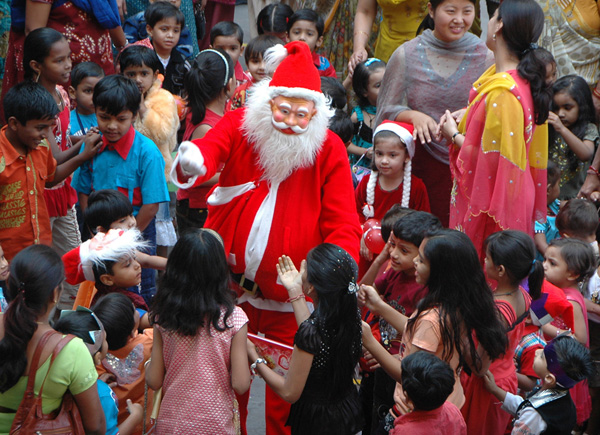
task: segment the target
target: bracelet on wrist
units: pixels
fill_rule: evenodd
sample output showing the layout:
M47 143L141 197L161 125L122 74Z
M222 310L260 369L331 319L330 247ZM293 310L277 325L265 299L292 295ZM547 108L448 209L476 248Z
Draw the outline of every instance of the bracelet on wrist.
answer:
M250 368L251 372L253 375L257 375L256 370L257 365L262 363L263 364L267 365L267 361L264 358L260 357L258 358L257 358L255 362L251 364Z
M292 297L286 300L286 303L292 303L301 299L305 299L305 295L303 293L293 297Z
M593 94L593 96L597 97L595 98L600 98L600 91L596 88L598 87L595 87L592 92Z
M587 174L596 175L599 179L600 177L600 172L593 166L591 165L588 167Z
M355 31L354 34L354 36L359 36L357 35L362 34L368 37L370 36L369 33L368 33L364 31Z
M456 132L451 136L451 140L453 144L456 144L456 136L460 134L462 134L458 131Z

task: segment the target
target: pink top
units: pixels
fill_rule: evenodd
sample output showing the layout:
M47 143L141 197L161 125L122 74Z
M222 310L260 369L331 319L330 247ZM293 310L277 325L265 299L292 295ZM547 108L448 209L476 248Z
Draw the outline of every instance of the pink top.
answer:
M443 405L438 408L428 411L415 410L410 413L402 415L394 421L394 428L390 431L390 435L401 435L405 434L422 435L467 435L467 430L466 425L463 417L459 409L452 403L446 401Z
M571 288L563 289L565 295L568 301L573 301L579 304L584 316L585 324L588 325L588 316L583 296L577 289ZM562 318L556 318L552 323L555 327L566 330L571 328L564 322ZM589 349L589 331L588 329L586 345Z
M230 353L233 336L249 321L242 308L235 307L227 322L230 328L220 333L211 327L210 336L205 327L201 328L196 336L184 336L162 330L163 348L163 355L166 371L163 386L163 397L156 428L156 434L181 434L204 433L235 434L234 420L235 396L231 383L231 362ZM224 308L220 322L223 322Z

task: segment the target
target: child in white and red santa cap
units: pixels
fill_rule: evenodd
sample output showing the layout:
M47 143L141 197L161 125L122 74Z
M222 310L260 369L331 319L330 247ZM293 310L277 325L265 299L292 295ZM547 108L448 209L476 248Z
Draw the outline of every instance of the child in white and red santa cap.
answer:
M78 247L68 252L62 257L65 268L65 278L68 283L74 285L87 281L94 281L97 292L92 301L92 305L99 297L112 292L122 293L130 298L136 307L147 311L148 307L140 294L128 291L127 287L140 285L141 277L141 267L136 258L136 252L146 247L148 243L143 240L140 231L134 228L128 230L112 229L105 233L98 232L95 236Z

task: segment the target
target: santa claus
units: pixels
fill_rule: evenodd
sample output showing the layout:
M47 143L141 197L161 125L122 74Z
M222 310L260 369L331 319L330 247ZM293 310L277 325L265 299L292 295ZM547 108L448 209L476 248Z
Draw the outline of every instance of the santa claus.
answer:
M181 188L188 188L203 182L214 175L221 162L225 163L219 181L208 198L208 217L205 226L214 229L222 235L241 305L249 317L249 332L263 332L265 337L292 345L297 326L287 292L279 283L275 266L279 257L285 253L298 265L310 249L323 242L337 244L357 259L361 232L356 210L350 171L345 147L340 139L326 128L332 114L320 89L320 77L313 63L308 46L303 42L293 42L283 46L279 45L267 51L265 58L267 67L275 70L271 80L263 80L254 86L244 108L227 114L203 139L182 144L171 173L172 181ZM266 415L267 433L290 433L284 426L290 407L267 387L266 398ZM245 405L240 403L243 422Z

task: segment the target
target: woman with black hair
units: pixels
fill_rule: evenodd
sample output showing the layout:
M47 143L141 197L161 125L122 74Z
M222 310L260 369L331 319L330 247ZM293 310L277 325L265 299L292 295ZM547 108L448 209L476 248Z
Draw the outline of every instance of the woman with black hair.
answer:
M69 390L79 410L86 434L105 434L104 414L97 411L101 406L96 386L97 373L89 351L81 339L76 338L67 343L50 365L50 357L55 347L63 339L63 334L55 333L47 321L57 303L64 279L64 269L61 258L50 247L43 245L33 245L21 251L12 261L6 297L9 304L5 313L0 314L0 433L9 433L17 410L24 395L33 354L43 336L51 334L41 353L33 392L39 392L44 379L42 407L44 415L56 410L61 406L64 394Z
M489 21L486 44L494 52L495 64L478 79L471 90L467 110L458 127L452 115L448 109L440 121L440 130L451 143L450 150L450 163L454 182L450 202L450 227L464 232L472 239L482 262L485 255L483 247L485 239L492 233L506 229L520 230L533 236L534 220L546 221L546 171L548 150L547 121L551 98L550 88L546 81L546 65L538 53L537 41L544 25L544 15L540 7L532 0L505 0Z

